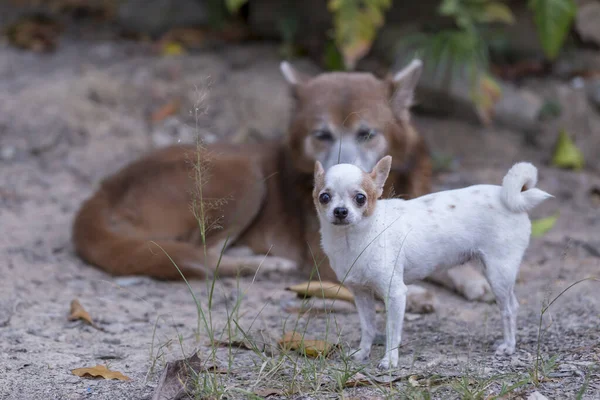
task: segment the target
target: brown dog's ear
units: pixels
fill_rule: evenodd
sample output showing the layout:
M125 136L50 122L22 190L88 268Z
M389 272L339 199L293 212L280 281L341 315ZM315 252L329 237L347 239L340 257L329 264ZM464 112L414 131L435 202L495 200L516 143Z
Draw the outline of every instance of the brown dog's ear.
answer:
M375 166L371 172L370 176L374 182L377 188L379 198L383 193L384 186L390 172L392 161L392 157L388 155L382 158Z
M392 79L392 84L393 92L391 102L392 108L397 118L401 120L408 121L410 117L409 110L412 104L415 90L422 72L423 66L422 60L417 59L413 59L409 65L394 75Z
M319 189L323 187L325 183L325 172L322 164L318 161L315 162L314 175L314 186Z
M307 80L306 76L300 73L287 61L283 61L280 65L281 72L290 86L295 87L303 83Z

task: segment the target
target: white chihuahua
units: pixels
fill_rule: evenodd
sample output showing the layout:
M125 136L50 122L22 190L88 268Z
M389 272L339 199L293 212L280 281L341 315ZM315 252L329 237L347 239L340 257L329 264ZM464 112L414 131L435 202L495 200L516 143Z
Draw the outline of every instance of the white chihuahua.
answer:
M370 174L351 164L335 164L326 173L318 161L315 166L315 183L313 195L321 226L322 246L339 280L353 291L361 325L360 347L353 356L357 360L367 359L376 333L374 293L385 300L387 314L385 355L378 367L382 369L398 366L398 355L406 302L407 285L424 278L437 270L458 265L472 259L480 260L502 313L504 336L496 354L512 354L515 350L516 315L518 303L514 293L514 287L521 261L530 239L531 225L527 212L545 200L554 196L533 187L537 184L537 169L530 163L518 163L512 167L504 178L502 186L490 185L478 185L456 190L442 191L407 201L396 199L379 200L391 167L391 157L387 156L380 160Z

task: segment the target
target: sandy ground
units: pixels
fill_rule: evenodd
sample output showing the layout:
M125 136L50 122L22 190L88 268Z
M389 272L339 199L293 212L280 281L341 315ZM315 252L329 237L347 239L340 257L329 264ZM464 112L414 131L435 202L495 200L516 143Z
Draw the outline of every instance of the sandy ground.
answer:
M279 73L276 47L254 46L168 58L161 57L142 45L83 39L76 41L65 38L55 54L35 55L0 46L0 399L150 399L165 361L181 358L196 347L205 358L211 351L204 328L197 336L198 316L194 301L184 283L165 283L142 278L113 278L77 259L70 241L71 220L79 204L92 193L100 178L156 146L179 140L190 141L197 130L209 142L218 138L242 141L281 134L286 125L289 105L286 87ZM520 301L517 353L508 358L494 358L493 343L501 337L500 317L494 304L470 303L443 289L435 288L440 305L434 314L407 316L398 374L486 377L509 373L527 374L534 367L540 311L544 303L576 280L600 274L600 201L589 193L600 186L598 173L564 171L548 166L548 144L555 138L557 123L578 126L575 118L548 123L541 132L538 146L526 145L521 134L501 129L485 129L457 121L417 117L415 121L435 151L455 157L454 169L436 176L436 190L478 183L498 183L513 161L529 160L540 166L540 187L557 196L532 212L533 219L561 212L557 224L545 237L533 239L525 258L516 291ZM219 280L212 303L214 330L221 332L234 305L239 304L235 319L255 338L277 338L296 323L307 329L307 336L356 345L359 338L358 318L352 307L338 304L332 314L292 312L299 302L285 287L305 280L301 275ZM556 357L556 365L537 390L552 399L573 398L589 377L584 399L600 399L600 283L586 282L569 291L552 305L543 319L544 333L540 345L543 358ZM239 391L274 386L287 388L294 380L300 391L289 398L339 398L334 374L297 372L290 356L276 377L258 373L262 364L271 365L252 351L220 349L217 353L218 365L231 371L222 381L229 397L248 398ZM71 369L105 363L132 378L129 382L83 379L73 375ZM68 321L69 303L77 297L102 329L98 330L79 321ZM150 113L178 98L182 105L178 116L154 124L148 121ZM205 312L209 292L204 282L190 283ZM345 389L344 396L379 398L383 394L373 389ZM383 348L377 347L366 370L372 373ZM191 111L196 100L204 95L198 122ZM456 392L440 391L437 398L460 398ZM344 364L339 353L329 361L333 367ZM550 83L562 93L570 91L561 83ZM516 393L526 397L532 387ZM489 387L497 393L500 386L497 382ZM570 101L558 96L567 108Z

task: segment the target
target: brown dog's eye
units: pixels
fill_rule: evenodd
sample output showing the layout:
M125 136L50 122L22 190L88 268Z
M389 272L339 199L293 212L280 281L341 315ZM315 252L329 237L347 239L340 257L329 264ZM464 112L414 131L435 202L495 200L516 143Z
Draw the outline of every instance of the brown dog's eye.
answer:
M355 196L355 200L358 205L361 206L365 204L367 199L366 196L360 193Z
M330 202L331 198L331 196L327 193L323 193L319 196L319 200L321 204L326 204Z
M318 130L314 132L313 131L313 136L317 139L321 141L333 141L333 136L331 132L327 130Z
M357 140L361 142L363 142L371 140L377 133L376 131L369 129L361 129L357 134Z

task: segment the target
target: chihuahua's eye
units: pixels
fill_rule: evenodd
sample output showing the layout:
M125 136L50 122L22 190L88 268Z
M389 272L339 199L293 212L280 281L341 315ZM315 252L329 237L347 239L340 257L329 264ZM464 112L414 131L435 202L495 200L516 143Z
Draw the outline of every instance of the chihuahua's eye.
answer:
M355 198L356 203L360 206L363 206L366 202L367 199L365 195L360 193L356 195Z
M357 136L357 140L361 142L365 142L371 140L378 133L374 130L370 129L362 129L358 131Z
M333 141L334 138L331 132L327 130L318 130L313 132L313 136L318 140L323 141Z
M321 204L326 204L330 202L331 198L331 196L327 193L323 193L319 196L319 200Z

